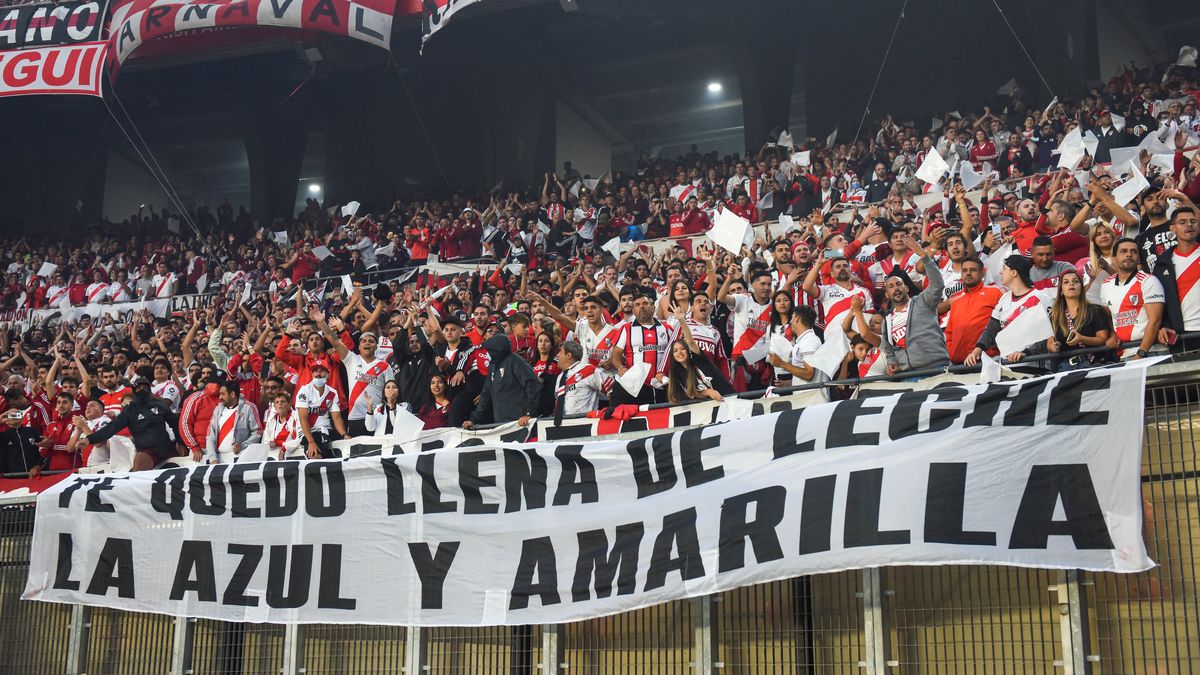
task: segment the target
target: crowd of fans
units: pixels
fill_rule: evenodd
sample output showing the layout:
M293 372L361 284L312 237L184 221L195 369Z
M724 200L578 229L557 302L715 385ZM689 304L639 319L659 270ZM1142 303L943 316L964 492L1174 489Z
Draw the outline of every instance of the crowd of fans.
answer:
M408 196L390 204L364 205L351 215L313 200L292 220L261 225L228 204L183 215L152 208L72 242L2 241L0 306L12 320L0 329L0 375L6 387L0 450L6 472L71 470L108 461L107 444L115 433L132 436L136 471L188 453L197 461L227 461L252 444L266 444L272 457L332 457L336 438L394 434L415 416L429 429L625 410L627 405L721 399L734 393L976 364L987 354L1015 361L1042 353L1042 370L1071 369L1188 346L1188 334L1200 331L1199 160L1195 154L1200 86L1195 70L1171 66L1124 72L1081 98L1040 109L1018 88L979 113L943 115L928 129L887 118L867 137L831 146L811 138L794 148L770 142L754 154L642 159L635 172L587 178L568 165L523 189ZM205 292L203 309L161 313L153 303L116 319L72 312L72 308L160 299ZM930 185L914 173L934 153L988 176L978 197L951 180ZM766 227L735 254L701 238L725 210ZM1057 147L1076 128L1099 141L1077 167L1058 169ZM1013 346L1026 310L1046 313L1054 335ZM1122 177L1137 171L1150 186L1122 204L1113 195ZM418 266L432 259L463 262L462 273L436 274ZM849 347L834 367L813 357L832 341ZM1112 150L1136 146L1151 138L1151 150L1112 165ZM931 189L943 199L932 204L920 196ZM353 292L337 278L345 273L356 281ZM669 248L648 242L677 236Z

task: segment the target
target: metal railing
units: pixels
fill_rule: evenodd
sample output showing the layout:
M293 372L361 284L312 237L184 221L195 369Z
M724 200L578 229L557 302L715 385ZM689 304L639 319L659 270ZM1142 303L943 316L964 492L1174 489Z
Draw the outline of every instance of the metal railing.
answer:
M1200 467L1196 419L1200 417L1200 362L1181 362L1152 367L1147 387L1142 476L1147 548L1159 566L1143 574L1100 574L987 566L888 567L793 578L565 625L468 628L413 628L345 625L269 625L226 622L19 601L27 572L34 510L30 499L0 501L0 669L13 674L260 673L370 673L516 675L583 673L590 675L799 674L913 673L926 675L1083 673L1200 675L1200 603Z

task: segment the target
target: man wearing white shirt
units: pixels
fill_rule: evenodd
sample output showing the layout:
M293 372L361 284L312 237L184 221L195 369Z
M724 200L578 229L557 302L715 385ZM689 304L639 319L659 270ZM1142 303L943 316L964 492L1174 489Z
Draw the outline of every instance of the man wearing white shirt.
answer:
M578 415L599 409L599 402L606 376L604 372L591 363L583 359L583 347L577 342L570 341L562 343L556 358L558 366L562 370L556 382L555 397L555 416L560 419L562 415Z
M347 428L350 436L367 436L366 418L371 412L366 400L383 401L383 385L394 377L393 370L386 360L377 355L378 338L374 332L364 332L359 336L358 353L350 351L325 319L324 313L314 309L310 316L316 322L327 340L335 349L346 369L349 410L347 417Z
M156 265L157 273L152 277L149 292L150 294L147 299L160 299L172 297L175 293L175 288L177 281L175 273L169 272L165 262L161 261Z
M1101 284L1094 282L1089 290L1099 286L1099 300L1108 307L1113 319L1116 341L1120 343L1139 342L1137 347L1119 350L1119 358L1142 358L1148 355L1158 338L1158 330L1162 325L1165 297L1163 286L1157 278L1139 269L1140 249L1135 239L1123 238L1117 241L1114 247L1116 273L1103 279Z

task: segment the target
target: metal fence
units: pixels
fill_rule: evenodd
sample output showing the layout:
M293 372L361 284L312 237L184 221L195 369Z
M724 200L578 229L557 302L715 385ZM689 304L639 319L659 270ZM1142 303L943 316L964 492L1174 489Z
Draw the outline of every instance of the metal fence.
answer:
M1194 361L1155 369L1146 391L1146 419L1142 474L1145 540L1157 568L1135 575L1093 574L987 566L894 567L794 578L566 625L427 629L378 626L270 625L213 621L20 601L28 567L34 510L29 501L0 503L0 671L7 674L270 673L390 673L450 675L522 675L576 673L591 675L686 675L721 672L742 675L895 673L928 675L1082 673L1113 675L1200 675L1200 605L1196 599L1200 567L1200 466L1197 457L1200 369Z

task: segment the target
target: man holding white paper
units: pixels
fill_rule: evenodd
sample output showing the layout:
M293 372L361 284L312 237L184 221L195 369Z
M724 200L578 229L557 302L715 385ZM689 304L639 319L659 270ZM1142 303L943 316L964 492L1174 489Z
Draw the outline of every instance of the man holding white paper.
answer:
M998 338L1002 332L1011 329L1002 340L1009 349L1000 356L1007 356L1018 352L1032 344L1045 340L1053 334L1049 320L1033 322L1027 319L1018 323L1018 318L1027 311L1047 313L1051 301L1042 293L1034 289L1030 273L1033 262L1021 255L1009 255L1001 268L1001 281L1007 290L996 305L988 324L976 343L976 347L963 363L968 366L976 365L984 351L998 346Z
M611 353L610 362L618 376L610 395L610 407L625 404L647 404L667 401L663 382L666 376L671 345L678 332L654 317L656 300L653 292L642 290L633 299L633 321L625 322L618 327L619 333ZM646 371L639 391L628 391L637 388L634 383L624 387L622 379L635 365Z

